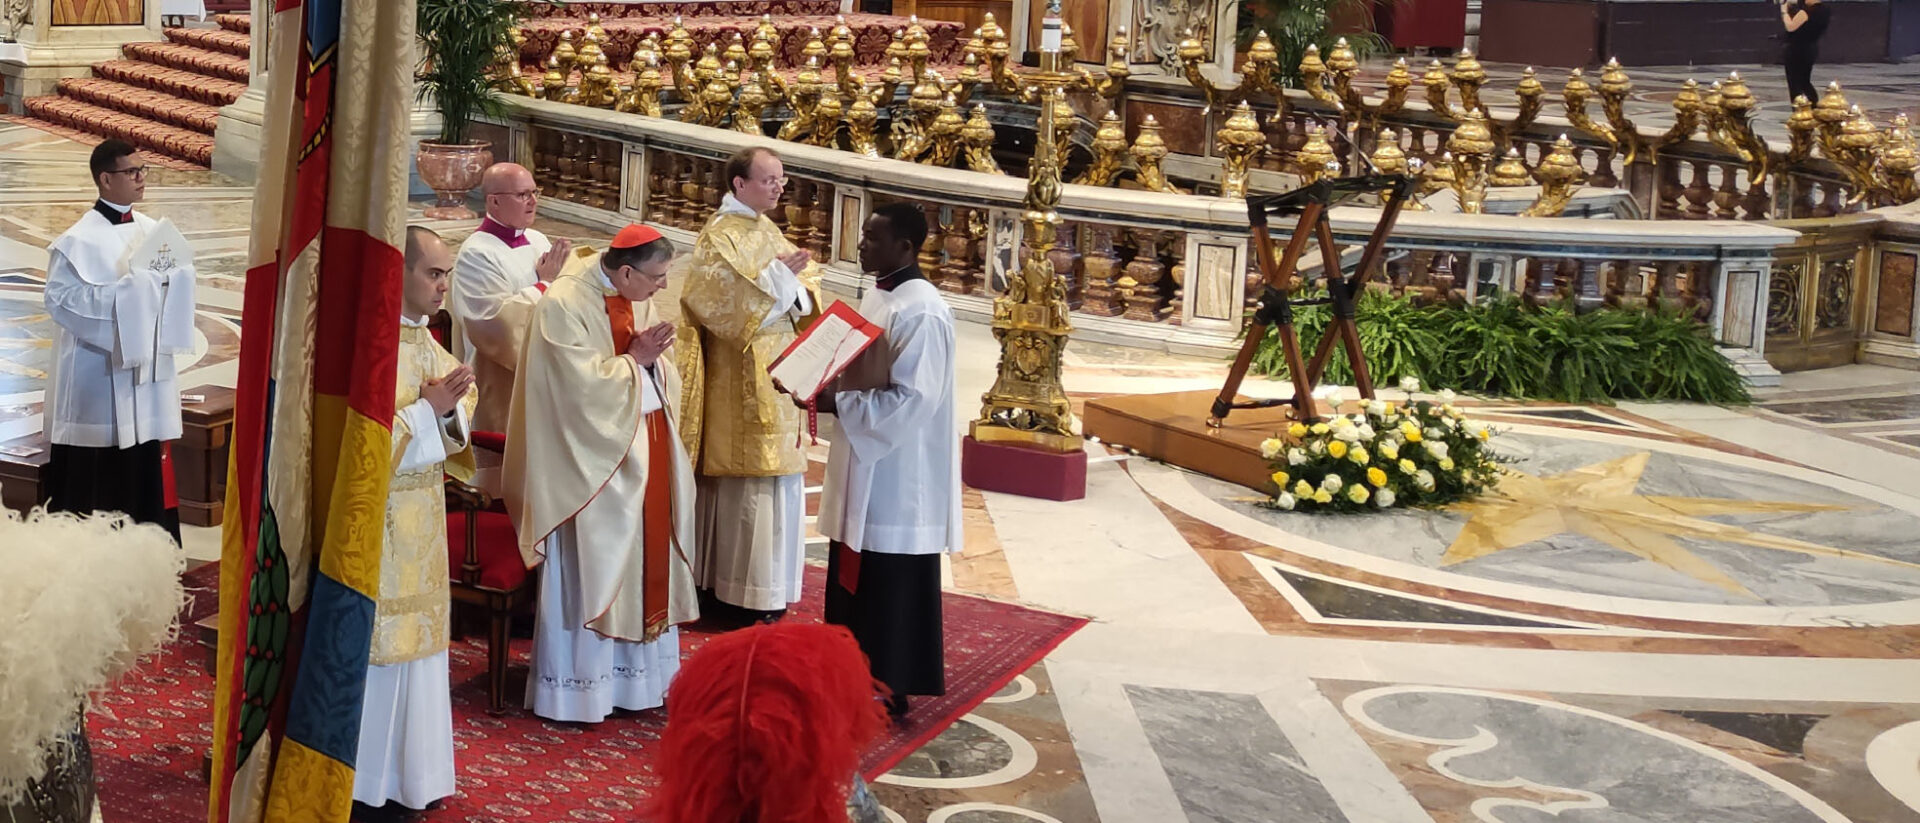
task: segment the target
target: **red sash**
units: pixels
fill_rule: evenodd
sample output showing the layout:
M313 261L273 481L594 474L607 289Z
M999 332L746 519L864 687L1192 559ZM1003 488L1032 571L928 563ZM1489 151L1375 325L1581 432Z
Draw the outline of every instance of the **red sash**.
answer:
M632 302L617 294L605 296L605 304L612 331L614 355L618 356L626 352L635 333L634 325L635 321Z
M651 638L668 626L670 583L669 561L673 540L673 495L670 428L664 409L644 415L648 452L647 477L643 494L643 559L642 608L647 636ZM605 297L615 356L625 352L635 335L633 303L616 293ZM643 369L641 379L648 379Z

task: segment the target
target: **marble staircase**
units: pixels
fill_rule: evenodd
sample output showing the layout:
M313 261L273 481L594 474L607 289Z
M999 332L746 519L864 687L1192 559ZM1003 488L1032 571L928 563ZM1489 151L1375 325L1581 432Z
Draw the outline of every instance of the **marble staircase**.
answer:
M103 138L118 138L157 154L203 166L211 164L219 108L232 103L248 88L250 37L247 16L223 14L215 16L218 28L167 28L165 42L128 43L121 48L122 58L93 65L92 76L60 80L57 94L25 100L24 109L30 119Z

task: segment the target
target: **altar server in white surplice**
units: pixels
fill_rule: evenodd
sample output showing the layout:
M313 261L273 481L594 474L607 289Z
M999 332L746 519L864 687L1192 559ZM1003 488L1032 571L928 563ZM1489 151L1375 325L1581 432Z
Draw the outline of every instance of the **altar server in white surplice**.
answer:
M525 705L541 718L571 722L600 722L616 709L641 710L659 706L680 663L678 625L699 617L688 552L693 534L694 475L675 423L682 390L672 358L663 356L676 339L672 323L660 322L650 298L664 286L674 249L655 229L633 224L617 234L605 254L558 277L535 307L517 379L503 471L506 500L516 526L523 558L529 567L542 563L532 662Z
M406 238L393 436L393 461L374 626L354 776L353 800L375 808L391 802L417 811L455 792L448 649L450 598L442 473L470 481L475 467L467 430L476 399L472 371L435 342L426 324L444 301L453 257L440 236L425 228L409 227Z
M884 336L858 357L832 388L815 399L819 412L837 415L838 430L831 444L818 521L819 530L831 540L825 602L825 621L849 627L868 657L873 676L891 690L889 709L896 717L906 714L907 696L944 694L943 633L940 597L941 554L962 550L958 436L956 429L954 317L935 286L925 279L914 260L928 230L922 211L909 203L880 206L866 223L859 250L863 270L876 275L876 289L864 296L860 314L884 328Z
M462 243L455 261L450 307L455 329L452 351L474 370L480 397L473 425L480 431L504 432L512 396L514 377L532 307L561 269L571 248L567 240L552 243L540 232L531 228L537 213L539 191L529 170L514 163L498 163L486 169L482 181L486 215L478 229Z
M48 377L43 421L51 446L42 493L50 510L79 512L116 511L165 528L179 540L178 513L171 497L172 477L165 444L182 436L181 400L176 381L175 355L189 354L193 348L194 278L192 251L170 226L132 210L143 197L146 167L130 144L108 139L93 150L90 166L100 199L50 246L44 304L59 329ZM159 254L147 254L143 247L170 235L172 240Z

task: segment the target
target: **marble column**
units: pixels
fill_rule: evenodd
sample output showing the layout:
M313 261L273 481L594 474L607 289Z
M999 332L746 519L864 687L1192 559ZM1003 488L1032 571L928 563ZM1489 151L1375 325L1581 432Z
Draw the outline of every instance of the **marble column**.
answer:
M122 44L163 40L159 0L94 0L65 7L76 12L116 22L75 24L56 18L54 0L29 0L30 13L15 43L0 45L0 86L4 87L5 111L19 113L25 98L54 94L61 78L89 76L92 64L121 58ZM140 19L133 19L136 9Z
M220 109L211 164L213 170L239 180L251 182L256 179L263 133L266 99L270 31L274 0L251 0L250 13L252 27L249 60L249 87L235 102Z

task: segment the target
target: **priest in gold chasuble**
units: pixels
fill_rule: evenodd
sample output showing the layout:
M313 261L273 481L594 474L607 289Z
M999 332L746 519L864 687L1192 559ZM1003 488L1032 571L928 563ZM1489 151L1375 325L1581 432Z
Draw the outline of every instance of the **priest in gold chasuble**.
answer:
M515 385L503 470L506 500L527 566L541 565L532 665L525 705L539 717L566 722L598 722L618 709L641 710L659 706L679 665L679 625L699 617L689 557L693 535L694 486L691 466L676 429L682 387L670 354L676 328L660 320L650 299L665 284L673 246L654 229L633 224L622 231L598 260L580 260L553 282L533 310Z
M419 226L407 229L393 430L393 477L390 486L373 631L354 778L353 800L376 807L392 802L416 810L455 793L448 651L449 569L442 472L470 481L475 468L468 427L478 399L473 372L434 340L426 324L445 299L454 256L438 235Z
M719 601L771 620L800 599L804 556L804 473L807 465L803 414L774 387L766 369L819 313L818 276L809 253L790 244L765 213L777 207L786 183L780 157L770 149L755 148L736 153L725 165L731 191L698 237L682 303L684 317L698 328L704 357L705 383L698 468L697 549L693 566L701 588L711 590Z

